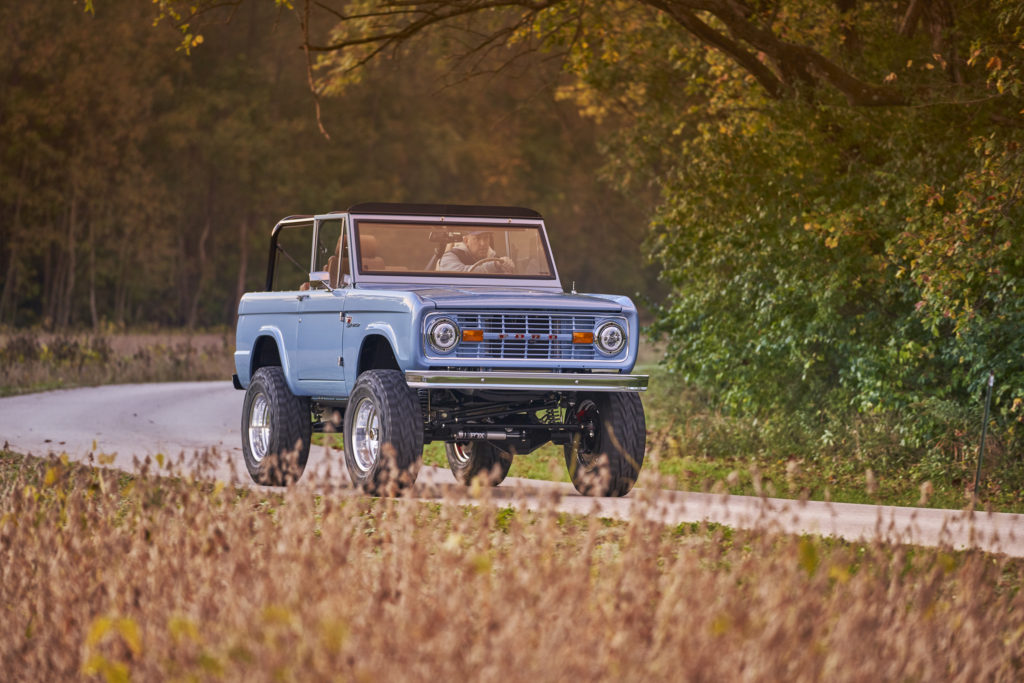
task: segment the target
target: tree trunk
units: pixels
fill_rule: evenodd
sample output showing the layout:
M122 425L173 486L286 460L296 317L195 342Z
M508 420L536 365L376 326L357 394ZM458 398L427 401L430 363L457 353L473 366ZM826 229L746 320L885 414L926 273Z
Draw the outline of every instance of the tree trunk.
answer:
M184 230L176 231L178 256L175 273L178 285L176 289L179 302L177 306L178 316L177 324L182 325L187 321L187 308L189 297L189 284L192 270L191 261L186 247L187 241Z
M9 249L8 260L2 293L0 293L0 325L9 319L12 326L15 321L18 307L17 302L18 256L18 241L21 228L21 211L22 207L24 182L20 182L16 199L9 238L6 242ZM25 173L25 163L22 164L21 180L24 181Z
M125 323L126 295L126 287L122 279L115 286L114 309L114 318L115 324L119 327L123 327Z
M127 247L129 240L127 235L123 235L119 241L116 278L115 279L114 314L114 319L119 328L125 324L126 297L127 291L125 262L127 258Z
M12 244L10 250L2 294L0 294L0 324L7 322L14 325L17 309L17 303L16 298L18 271L17 250L17 246Z
M72 189L65 246L67 255L67 263L63 290L58 290L57 325L61 330L67 328L71 320L72 302L76 281L77 256L78 204L77 187L73 185Z
M250 230L251 220L251 215L247 212L244 219L240 222L238 238L240 243L240 250L238 268L238 273L236 283L236 290L232 308L228 313L228 319L233 326L237 321L237 316L238 304L246 289L248 258L249 247L248 242L248 235Z
M193 329L197 324L199 302L203 291L203 287L206 271L207 254L206 249L206 245L212 226L212 221L208 210L204 226L197 245L197 266L198 274L186 325L188 329Z
M90 221L88 233L89 253L88 267L89 271L89 302L93 331L99 330L99 320L96 301L96 251L94 221Z
M59 293L64 290L64 279L66 271L65 253L60 247L59 238L47 245L46 250L47 254L44 258L43 267L44 278L43 289L44 296L42 310L46 327L52 330L55 326L58 310ZM59 229L55 224L54 233L58 233Z

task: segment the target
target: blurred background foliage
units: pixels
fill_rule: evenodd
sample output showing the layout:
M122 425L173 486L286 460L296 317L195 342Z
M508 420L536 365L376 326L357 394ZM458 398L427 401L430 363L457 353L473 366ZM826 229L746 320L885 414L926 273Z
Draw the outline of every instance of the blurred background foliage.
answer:
M264 239L272 220L286 213L337 208L365 199L526 204L545 212L566 285L649 296L653 336L664 344L666 367L705 407L760 433L759 448L772 457L813 453L920 468L939 477L976 448L984 383L995 372L993 453L1019 466L1024 447L1024 214L1021 146L1024 141L1024 7L1014 0L773 1L675 0L490 2L479 0L228 3L161 0L154 9L112 0L93 5L15 3L3 9L1 209L5 274L0 321L59 325L151 321L191 325L230 321L239 293L259 283ZM331 139L318 134L314 98Z
M339 210L360 201L394 201L517 204L538 208L547 218L562 277L582 290L613 291L630 295L657 287L655 269L644 270L643 243L650 198L623 195L595 178L602 127L580 117L572 103L555 101L551 95L561 71L554 61L462 87L448 87L442 45L420 43L407 60L373 64L365 82L320 103L328 140L318 130L302 49L302 34L293 14L256 1L214 16L189 56L177 50L182 36L166 22L154 27L154 6L125 0L96 3L94 15L77 3L4 3L0 14L6 32L0 43L0 259L4 273L0 301L0 324L54 328L151 323L187 327L233 324L238 296L263 284L269 231L283 215Z

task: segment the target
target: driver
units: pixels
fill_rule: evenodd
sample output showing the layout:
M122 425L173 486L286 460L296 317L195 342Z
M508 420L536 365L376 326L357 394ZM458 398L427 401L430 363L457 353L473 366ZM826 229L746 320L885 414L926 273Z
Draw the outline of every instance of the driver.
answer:
M497 257L496 253L490 246L490 234L486 231L474 231L464 234L462 242L458 242L448 251L443 254L438 265L438 270L487 273L511 273L515 270L512 260L507 257ZM494 259L485 262L474 268L481 260Z

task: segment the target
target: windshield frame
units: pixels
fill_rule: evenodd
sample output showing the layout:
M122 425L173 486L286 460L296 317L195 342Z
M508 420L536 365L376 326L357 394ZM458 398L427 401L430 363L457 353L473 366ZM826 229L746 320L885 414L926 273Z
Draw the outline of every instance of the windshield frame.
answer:
M543 220L519 218L452 217L391 214L351 214L348 223L350 249L356 249L351 260L351 269L353 282L426 285L434 286L449 285L527 286L562 289L560 281ZM359 225L363 224L395 223L430 226L451 226L456 228L467 225L476 225L498 228L529 228L538 230L550 275L509 275L486 273L470 273L438 270L436 275L425 272L397 272L384 274L378 271L363 272L362 267L362 254L358 252L359 238Z

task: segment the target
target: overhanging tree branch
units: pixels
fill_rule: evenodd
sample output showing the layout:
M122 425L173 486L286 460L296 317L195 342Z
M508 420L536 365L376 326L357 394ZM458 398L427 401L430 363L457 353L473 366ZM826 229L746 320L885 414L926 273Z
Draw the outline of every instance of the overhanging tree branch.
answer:
M322 115L319 98L319 94L315 86L312 57L309 46L310 6L310 0L305 0L303 11L300 21L304 39L303 45L306 63L307 78L309 87L314 99L316 120L319 131L325 138L329 140L330 136L323 124L322 119Z
M310 50L320 52L340 51L346 48L370 44L393 45L403 42L432 27L462 17L483 12L487 10L521 8L534 15L545 9L561 3L557 0L541 2L519 2L506 0L495 2L439 2L423 4L419 8L400 12L392 11L360 15L360 18L368 18L411 14L418 17L399 28L346 39L327 45L309 45ZM433 8L443 8L448 5L448 12L438 12Z
M870 84L858 78L812 48L783 40L772 32L756 25L752 20L753 12L743 3L732 0L706 0L693 2L682 2L677 4L698 7L707 11L724 24L733 36L768 56L776 65L785 80L813 78L829 84L845 96L849 104L856 106L887 106L908 104L900 94L889 88ZM788 82L791 87L797 84Z
M649 0L647 4L662 11L703 42L723 52L753 76L772 98L779 98L785 95L789 89L758 57L701 20L691 10L666 0Z
M744 0L635 0L636 5L645 5L660 12L698 40L725 55L751 75L771 98L782 98L796 92L813 99L817 88L824 86L840 92L851 106L892 106L909 104L895 88L871 83L829 58L814 46L785 39L774 30L771 18ZM347 4L338 5L327 0L314 0L313 6L327 15L340 29L337 39L321 44L310 41L308 26L304 31L304 50L308 53L329 53L364 48L340 73L357 71L389 48L395 48L417 35L491 12L509 10L514 17L505 17L502 24L487 33L477 49L509 44L547 9L576 6L581 13L586 10L586 0L427 0L423 2L408 0L361 4L349 13ZM930 12L943 14L943 21L931 22L948 28L952 22L947 0L912 0L895 35L909 36L922 16L928 17ZM229 0L207 0L192 7L189 13L191 19ZM177 5L176 0L162 0L161 7ZM310 4L299 10L308 21Z

